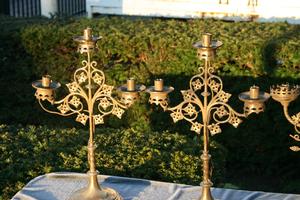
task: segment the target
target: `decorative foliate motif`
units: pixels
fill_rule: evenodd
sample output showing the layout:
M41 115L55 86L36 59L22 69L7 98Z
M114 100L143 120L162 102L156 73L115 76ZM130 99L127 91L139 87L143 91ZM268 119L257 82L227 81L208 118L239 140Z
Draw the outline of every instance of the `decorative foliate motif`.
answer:
M95 115L93 116L95 123L95 125L102 124L104 124L104 120L102 115L98 114L99 115Z
M295 115L294 115L291 117L295 125L299 124L300 122L300 112L298 113Z
M216 113L218 116L219 117L221 118L228 115L229 114L226 109L225 106L221 106L217 108Z
M189 101L192 100L192 99L194 95L193 91L191 90L185 90L180 92L182 93L182 94L185 101Z
M113 104L106 98L108 97L104 97L100 99L100 106L105 110L110 106Z
M95 83L99 85L101 85L104 79L105 78L97 73L95 73L95 74L92 78Z
M232 124L236 129L242 121L241 119L235 116L234 116L230 118L229 123Z
M289 148L293 151L300 151L300 148L297 146L292 146Z
M170 115L172 118L175 124L177 121L184 119L182 118L184 117L180 111L176 110L176 111L170 114Z
M112 114L115 115L116 115L120 120L122 116L125 111L122 109L118 107L114 107L112 111Z
M77 116L76 121L82 123L84 126L86 124L87 120L89 117L83 113L79 113Z
M215 80L210 80L209 84L211 89L215 92L218 92L219 89L221 84L216 82Z
M77 97L75 96L74 95L69 103L77 108L81 103L80 99Z
M220 133L221 133L221 129L219 125L217 124L212 124L208 126L208 128L211 134L214 135Z
M60 105L56 108L63 114L67 113L70 109L68 105L64 103Z
M84 72L81 72L80 74L76 76L78 80L79 84L84 83L87 79L88 78Z
M225 103L228 102L228 101L231 96L232 95L223 91L222 90L219 94L219 99L220 101Z
M195 122L193 124L192 122L191 131L197 132L196 133L200 134L201 130L203 126L201 123Z
M102 88L102 91L104 95L106 95L110 96L114 87L109 85L104 84Z
M78 91L79 87L78 83L77 82L74 82L70 83L66 84L66 85L71 93L76 92Z
M195 91L201 89L203 85L200 80L201 79L196 79L196 80L192 82L192 85Z
M190 102L183 110L190 116L192 116L197 113L196 108L195 110L195 106L193 106Z

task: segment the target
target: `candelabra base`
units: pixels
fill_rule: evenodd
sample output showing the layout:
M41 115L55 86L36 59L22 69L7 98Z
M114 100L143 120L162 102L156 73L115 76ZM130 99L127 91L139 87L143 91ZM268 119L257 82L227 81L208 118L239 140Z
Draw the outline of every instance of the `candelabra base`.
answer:
M121 196L114 190L110 188L103 188L95 190L90 190L90 188L84 188L80 190L79 190L72 194L71 198L68 200L123 200Z
M88 173L89 177L89 185L85 188L83 188L73 193L69 200L123 200L123 199L118 192L110 188L104 188L100 187L97 178L97 172L92 173L90 172Z
M203 186L202 187L201 195L199 199L200 200L217 200L213 198L211 193L210 186L211 185L205 185Z

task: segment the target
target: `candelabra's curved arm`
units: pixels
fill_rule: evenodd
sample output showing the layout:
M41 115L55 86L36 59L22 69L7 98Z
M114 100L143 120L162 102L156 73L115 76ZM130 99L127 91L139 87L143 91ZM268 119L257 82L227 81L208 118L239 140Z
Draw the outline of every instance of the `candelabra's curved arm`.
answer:
M111 96L110 95L106 95L102 94L103 95L98 95L98 98L93 101L93 105L94 104L98 101L104 100L106 102L99 103L98 108L99 106L106 107L105 105L106 103L107 107L111 106L115 107L119 107L125 109L129 108L125 105L121 103ZM103 113L110 113L110 111L103 112L101 111Z
M296 115L291 117L288 112L288 104L283 104L283 106L284 114L286 118L290 123L294 125L294 130L298 133L293 135L292 134L288 135L295 140L295 141L300 142L300 113L299 113ZM291 146L290 149L294 151L300 151L300 147L298 146ZM292 118L294 117L295 119Z
M81 111L86 111L88 110L83 110L83 103L79 100L78 96L82 98L82 99L86 99L83 93L71 93L66 96L63 99L51 102L52 105L64 105L64 108L63 108L59 106L58 108L60 111L60 112L47 109L43 104L41 99L38 99L38 101L43 110L44 110L49 113L64 116L69 116L73 114L83 112ZM69 104L71 103L75 109L73 109ZM72 96L75 99L71 99Z
M210 110L207 112L211 113L211 110L216 109L216 107L220 106L224 106L225 107L230 111L231 115L234 115L239 117L243 117L244 118L248 116L244 113L240 113L236 111L229 105L223 102L215 102L213 103L208 106L208 110Z
M288 109L288 104L284 104L283 107L284 114L287 120L296 127L297 127L297 124L291 117L289 114ZM298 124L299 127L300 125L300 124Z
M43 110L47 112L52 114L56 114L62 116L69 116L73 114L75 113L63 113L56 111L52 111L48 109L42 104L42 100L40 99L38 99L39 104Z
M182 102L176 106L172 107L165 107L165 111L172 111L171 116L175 122L179 120L185 120L191 123L195 123L193 122L198 118L198 114L202 112L203 110L202 104L199 104L198 101L184 101ZM199 111L198 112L194 106L195 105L197 105L199 107Z

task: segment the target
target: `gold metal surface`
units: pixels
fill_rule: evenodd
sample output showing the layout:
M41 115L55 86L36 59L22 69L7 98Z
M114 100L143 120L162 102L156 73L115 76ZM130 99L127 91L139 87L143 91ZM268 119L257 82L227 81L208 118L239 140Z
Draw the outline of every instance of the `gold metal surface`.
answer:
M136 85L130 79L128 84L119 89L122 99L120 100L112 96L113 86L105 84L105 77L104 72L96 68L97 64L95 61L91 61L91 55L96 49L96 43L101 37L92 36L92 30L88 28L84 30L83 36L78 36L73 39L78 43L78 52L87 54L87 60L82 61L83 67L78 68L74 73L74 80L66 85L70 93L62 99L57 101L54 98L54 92L60 85L59 83L52 81L48 75L39 80L32 83L32 85L36 90L35 96L42 108L47 112L64 116L77 115L76 120L84 125L88 122L89 126L88 157L89 170L88 174L89 178L89 182L87 187L73 193L70 199L73 200L120 200L123 198L113 189L100 187L97 178L98 172L96 171L95 156L95 152L96 146L94 141L95 125L102 124L104 123L104 117L111 114L115 115L120 119L125 111L134 101L138 99L138 93L146 87L142 85ZM45 100L49 101L52 105L56 105L57 111L53 111L47 108L43 103ZM129 86L129 91L126 87Z
M220 125L224 123L229 123L235 127L236 127L242 122L241 117L246 117L253 112L254 107L256 114L264 110L263 102L267 100L269 96L268 94L261 92L255 87L252 88L251 99L248 93L242 93L240 97L247 105L243 114L239 113L232 109L227 103L231 96L232 95L223 91L223 84L221 79L217 76L213 74L214 70L211 61L216 57L216 50L223 44L219 41L213 41L211 34L208 33L203 35L202 41L195 44L194 43L199 59L206 61L204 67L199 67L199 73L191 78L189 84L190 85L189 89L181 91L183 97L183 101L175 107L168 107L168 93L175 89L164 85L160 91L161 86L158 86L158 82L155 81L155 86L149 87L146 91L150 94L149 103L159 105L166 111L171 111L170 115L175 123L181 120L185 120L191 124L190 130L195 132L198 134L203 133L203 145L204 145L201 157L203 164L203 179L201 183L202 189L199 200L213 200L213 199L210 189L213 184L210 179L211 174L210 161L211 157L209 153L209 137L222 132ZM250 111L248 110L248 106L250 106Z
M277 101L281 103L283 108L284 114L287 120L293 125L294 125L294 129L298 133L294 135L290 135L293 139L299 142L300 142L300 112L295 115L291 116L288 112L288 107L290 103L291 102L295 100L296 100L300 93L300 87L297 85L292 86L288 84L280 84L282 85L271 86L270 91L272 98ZM290 149L294 151L300 151L300 147L298 146L291 146Z
M42 101L46 100L52 103L53 103L54 99L55 91L57 89L61 86L60 83L52 81L51 80L49 75L46 75L42 77L42 80L39 80L32 83L32 85L36 90L36 91L35 95L38 100L42 100Z
M139 92L143 91L147 88L143 85L137 85L135 84L135 80L132 78L131 78L127 80L127 84L119 87L117 90L120 92L121 101L124 105L129 106L131 106L133 102L135 102L139 97Z
M259 91L259 87L257 86L252 86L248 92L244 92L239 95L239 99L244 102L244 112L246 116L251 115L249 114L255 113L257 114L263 111L264 111L265 107L264 102L268 100L270 96L268 93L262 92Z

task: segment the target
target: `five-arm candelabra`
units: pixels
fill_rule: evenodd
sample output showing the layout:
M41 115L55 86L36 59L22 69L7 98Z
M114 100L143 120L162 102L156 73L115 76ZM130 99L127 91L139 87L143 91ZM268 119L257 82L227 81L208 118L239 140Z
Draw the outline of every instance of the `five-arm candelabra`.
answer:
M292 101L296 100L300 93L300 88L297 84L292 86L288 84L280 84L282 85L271 86L271 92L270 92L273 99L281 103L282 107L283 107L283 111L286 118L294 127L297 134L291 135L289 136L291 137L295 140L299 142L300 142L300 112L295 115L291 116L289 114L288 109L289 105ZM290 149L294 151L300 151L300 147L298 146L291 146Z
M221 79L217 76L213 74L214 68L211 63L215 57L217 48L218 48L223 44L219 41L212 41L212 36L208 33L203 35L202 41L194 44L194 46L197 50L198 57L205 62L204 67L199 67L199 73L191 78L189 85L189 89L181 91L183 97L183 101L175 107L168 107L168 93L172 92L175 88L167 86L163 86L163 79L158 79L154 81L154 86L150 87L146 90L150 95L149 102L152 104L160 105L164 111L170 111L172 119L175 123L180 120L188 121L191 125L191 130L198 134L203 133L203 142L204 148L202 152L201 158L203 162L203 171L202 192L199 200L213 200L210 189L212 185L210 178L210 167L209 140L210 135L208 134L214 135L221 132L220 124L229 123L236 127L242 122L241 117L246 117L252 113L258 113L263 111L265 107L264 102L268 99L270 95L264 92L260 92L258 86L252 86L248 92L244 92L239 95L239 99L244 102L244 113L239 113L234 110L227 103L231 95L223 91L223 84Z
M121 119L122 115L125 111L139 96L139 92L145 89L145 86L141 85L136 85L134 79L127 80L127 84L118 88L121 96L120 98L114 98L112 94L114 87L109 85L105 84L105 77L104 72L96 68L97 64L95 61L91 61L91 55L97 48L97 42L101 37L92 36L92 30L88 28L83 31L83 36L78 36L73 39L78 43L78 51L82 54L86 54L88 59L82 61L83 67L78 68L74 73L74 78L73 82L66 84L70 93L62 99L55 102L55 90L61 86L59 82L52 81L48 75L42 77L42 80L35 81L31 84L36 90L35 96L37 99L41 107L47 112L64 116L77 115L76 120L84 125L88 122L89 126L88 157L89 170L88 174L89 178L89 182L87 187L73 193L70 199L75 200L121 200L122 198L116 191L110 188L106 188L100 187L97 177L98 173L96 169L95 158L95 152L96 146L94 141L95 125L102 124L104 123L104 117L111 114L115 115ZM53 105L57 105L58 111L50 111L43 103L47 101Z

